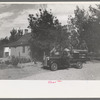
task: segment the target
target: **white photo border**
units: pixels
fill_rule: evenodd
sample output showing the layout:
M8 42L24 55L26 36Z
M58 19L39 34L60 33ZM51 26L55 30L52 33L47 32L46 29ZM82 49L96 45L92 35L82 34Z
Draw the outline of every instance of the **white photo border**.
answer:
M0 98L100 98L100 81L98 80L62 80L62 82L55 84L48 84L48 81L50 80L0 80ZM88 2L80 1L71 2L67 1L69 2L0 2L0 4L46 4L50 3L52 4L56 4L60 3L58 4L68 3L66 4L71 3L69 4L76 3L85 3L83 4L91 2L92 3L100 3L99 1L86 1ZM54 81L56 80L51 80Z

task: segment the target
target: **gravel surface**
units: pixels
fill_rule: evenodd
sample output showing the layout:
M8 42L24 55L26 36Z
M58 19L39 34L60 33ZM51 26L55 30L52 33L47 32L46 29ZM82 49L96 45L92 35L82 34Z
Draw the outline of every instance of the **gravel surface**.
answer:
M29 77L22 78L22 80L100 80L100 62L93 61L95 62L88 62L85 64L84 64L82 69L78 69L74 68L65 69L54 71L45 71L45 73L40 73L33 75Z
M0 80L13 80L18 79L18 80L22 78L31 76L37 74L48 72L50 70L44 70L42 67L41 69L40 63L38 66L38 64L30 66L20 68L18 67L19 68L13 67L15 66L10 67L4 64L3 66L1 63L0 68Z
M5 65L0 65L0 79L3 80L1 79L6 80L17 80L15 79L20 80L100 80L100 61L91 61L93 62L88 62L85 64L84 64L82 69L71 68L67 69L63 69L55 71L51 71L46 69L43 69L41 64L38 63L38 64L30 66L28 66L20 68L11 67L11 69L9 66Z

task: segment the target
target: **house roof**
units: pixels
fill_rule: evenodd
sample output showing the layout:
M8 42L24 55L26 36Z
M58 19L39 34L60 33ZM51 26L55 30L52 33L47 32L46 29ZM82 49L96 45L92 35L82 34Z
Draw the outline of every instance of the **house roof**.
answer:
M20 46L29 45L29 41L31 38L31 34L29 33L25 34L20 38L20 39L15 42L6 44L6 45L3 46L5 47L13 47Z

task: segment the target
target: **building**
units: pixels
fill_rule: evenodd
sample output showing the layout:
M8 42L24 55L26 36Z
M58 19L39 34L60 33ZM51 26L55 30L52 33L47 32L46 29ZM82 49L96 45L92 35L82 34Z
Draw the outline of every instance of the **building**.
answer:
M9 57L13 56L17 57L30 58L30 52L29 45L29 41L31 38L31 34L27 32L27 29L25 33L18 41L12 43L6 44L8 45L4 45L4 50L3 57Z

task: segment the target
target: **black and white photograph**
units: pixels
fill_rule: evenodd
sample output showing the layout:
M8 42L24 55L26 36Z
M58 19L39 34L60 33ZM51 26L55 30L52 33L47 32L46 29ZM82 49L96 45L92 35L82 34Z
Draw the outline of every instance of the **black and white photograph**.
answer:
M100 2L88 2L54 3L12 3L8 2L10 3L0 3L0 80L60 80L56 82L61 82L61 80L100 80ZM49 81L49 83L55 83L55 81Z

